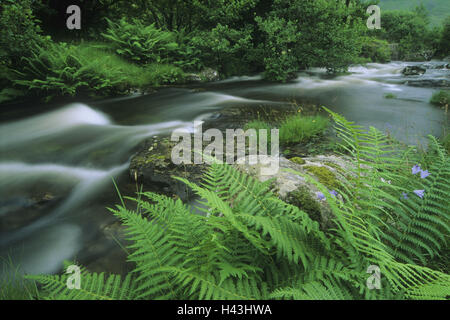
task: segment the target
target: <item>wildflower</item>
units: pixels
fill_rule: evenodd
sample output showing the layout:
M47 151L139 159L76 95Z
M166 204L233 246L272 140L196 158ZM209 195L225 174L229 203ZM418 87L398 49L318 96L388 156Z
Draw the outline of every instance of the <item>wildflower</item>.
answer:
M391 184L391 180L386 181L384 178L381 178L381 180L384 184L385 183Z
M429 174L428 170L423 171L422 169L420 172L421 179L424 179L430 175L430 172Z
M333 197L335 197L339 194L334 190L333 190L329 192L332 196Z
M413 192L418 196L421 198L423 198L425 191L426 190L414 190Z
M403 199L408 199L408 194L404 192L402 194Z
M316 194L318 199L321 200L325 200L326 199L324 194L321 192L317 192Z
M421 171L421 170L420 166L416 165L412 167L412 174L415 175Z

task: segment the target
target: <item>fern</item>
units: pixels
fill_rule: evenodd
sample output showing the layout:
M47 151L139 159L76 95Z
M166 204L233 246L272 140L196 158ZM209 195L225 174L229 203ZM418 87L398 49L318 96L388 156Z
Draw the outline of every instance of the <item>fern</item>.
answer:
M201 206L196 208L175 199L149 192L140 193L138 199L130 198L136 205L136 210L130 210L122 204L110 210L121 220L127 231L129 258L136 268L122 283L119 277L93 274L83 270L81 291L65 289L65 275L34 276L30 278L42 283L48 298L63 299L342 299L445 299L450 296L450 275L432 268L431 261L435 264L444 261L449 232L449 163L447 152L431 137L427 156L422 158L422 166L432 174L424 179L411 174L411 166L420 160L416 149L402 146L374 128L366 130L329 111L334 118L343 149L352 157L353 165L338 191L342 197L327 197L326 201L332 211L333 227L325 231L300 208L285 203L270 191L271 181L262 183L228 165L213 163L205 173L203 180L199 185L177 177L198 196ZM377 265L381 272L381 290L370 290L366 284L368 278L367 267ZM325 194L329 194L326 186L307 175L298 172ZM420 188L426 190L425 197L412 196L412 190ZM402 197L403 192L409 192L409 199Z

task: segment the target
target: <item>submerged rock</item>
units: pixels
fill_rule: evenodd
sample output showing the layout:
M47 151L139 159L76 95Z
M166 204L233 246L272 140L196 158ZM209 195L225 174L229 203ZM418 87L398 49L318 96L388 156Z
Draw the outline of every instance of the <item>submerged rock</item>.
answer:
M0 203L0 232L12 232L20 229L30 224L48 214L60 203L61 197L58 197L49 192L37 193L32 197L19 197L1 200Z
M439 88L445 88L450 87L450 84L448 80L444 79L433 79L429 78L431 79L425 79L409 80L405 82L405 86L406 85L414 87L420 87Z

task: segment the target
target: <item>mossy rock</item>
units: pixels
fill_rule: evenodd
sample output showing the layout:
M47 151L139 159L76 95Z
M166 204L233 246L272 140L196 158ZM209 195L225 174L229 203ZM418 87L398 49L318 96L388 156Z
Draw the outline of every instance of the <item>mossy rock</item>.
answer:
M329 169L323 166L305 166L304 169L315 176L318 180L319 182L325 186L330 189L335 189L339 187L339 183L334 173Z
M320 223L321 221L321 209L319 203L311 195L309 189L305 186L301 186L298 190L291 192L288 196L286 200L289 203L296 206L300 209L308 214L310 218Z
M173 163L172 158L172 149L177 143L171 141L167 138L154 137L145 141L140 145L139 150L133 157L130 164L129 171L131 179L140 184L141 182L148 189L166 193L169 195L176 195L185 201L194 195L191 191L184 183L172 178L172 176L186 178L192 182L197 183L201 182L202 173L206 166L203 164L198 165L194 164L182 164L178 165Z
M300 165L304 165L306 162L305 160L300 157L294 157L290 159L289 160L295 163Z

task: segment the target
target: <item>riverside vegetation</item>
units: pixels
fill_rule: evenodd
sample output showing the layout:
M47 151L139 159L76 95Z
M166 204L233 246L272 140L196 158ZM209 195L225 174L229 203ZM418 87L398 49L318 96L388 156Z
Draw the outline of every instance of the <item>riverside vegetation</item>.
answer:
M82 268L80 291L67 289L68 274L27 276L28 298L65 299L445 299L449 297L450 277L448 273L449 197L450 160L447 153L434 137L430 136L427 152L400 144L373 127L368 131L337 114L327 110L333 118L341 147L352 158L353 168L346 179L337 181L332 193L324 184L305 175L320 191L317 196L328 204L332 213L332 224L326 228L322 226L300 207L284 202L271 192L271 180L262 183L228 165L215 163L205 170L202 184L195 184L183 178L173 178L183 182L197 194L201 201L204 214L194 213L191 207L180 200L149 192L139 193L137 198L130 198L137 206L132 210L121 204L109 210L125 224L127 237L130 243L126 249L134 270L125 277L94 273ZM377 265L381 272L381 290L370 290L367 284L367 267Z
M177 1L168 6L166 1L96 1L79 1L84 12L81 30L66 30L65 25L65 2L20 0L3 0L0 16L0 84L1 88L0 101L41 98L47 101L60 96L107 96L125 94L137 91L144 92L151 87L167 84L183 83L189 79L189 75L210 68L218 71L221 77L262 72L267 80L288 81L298 70L310 67L324 67L331 73L344 72L351 63L386 62L392 58L391 44L396 44L396 59L423 59L448 55L449 19L445 20L442 26L430 28L427 10L422 6L412 11L383 11L383 29L369 31L365 25L368 16L366 10L372 1L353 0L347 1L289 1L285 0L212 2L200 1L186 3Z

